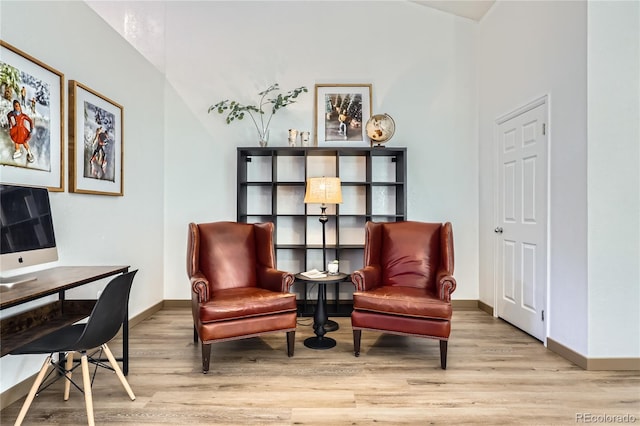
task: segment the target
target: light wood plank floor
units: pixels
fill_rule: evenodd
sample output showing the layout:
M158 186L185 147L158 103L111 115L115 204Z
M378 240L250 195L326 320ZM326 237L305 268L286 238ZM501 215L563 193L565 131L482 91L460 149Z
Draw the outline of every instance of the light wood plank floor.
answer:
M95 423L115 425L338 425L513 424L541 425L582 423L576 416L629 415L640 425L640 373L585 371L544 348L541 343L509 325L481 311L457 309L454 313L447 371L439 369L439 343L431 340L363 332L362 351L360 358L353 357L352 335L349 318L336 318L341 328L329 335L339 341L334 349L321 351L305 348L303 339L312 335L309 318L301 318L296 338L295 357L287 358L285 333L214 345L210 373L202 375L199 347L192 342L191 312L187 309L165 309L132 328L129 382L138 399L130 401L114 373L100 369L94 385ZM26 417L25 424L85 425L84 397L73 388L69 402L62 401L63 385L60 381L37 397ZM1 412L0 423L13 424L22 403L21 399ZM121 346L115 340L110 346L117 357Z

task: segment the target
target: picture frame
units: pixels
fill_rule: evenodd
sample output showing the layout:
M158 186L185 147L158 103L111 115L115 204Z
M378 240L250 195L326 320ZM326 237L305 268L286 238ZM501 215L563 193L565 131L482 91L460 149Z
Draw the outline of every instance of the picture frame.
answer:
M123 120L124 108L119 104L75 80L69 80L69 191L77 193L118 196L123 196L123 169L124 153Z
M366 134L365 127L367 120L371 117L372 103L372 84L316 84L314 100L314 123L316 146L321 147L347 146L352 147L370 147L370 142Z
M1 39L0 41L0 179L2 183L44 187L56 192L64 191L64 74Z

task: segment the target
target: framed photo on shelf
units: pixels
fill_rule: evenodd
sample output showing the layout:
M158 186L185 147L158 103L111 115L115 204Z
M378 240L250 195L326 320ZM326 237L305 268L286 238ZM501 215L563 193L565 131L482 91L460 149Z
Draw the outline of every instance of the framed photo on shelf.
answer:
M51 191L64 191L64 166L63 145L64 123L64 75L58 71L0 39L0 174L2 183L46 187Z
M371 115L372 103L372 84L315 84L315 110L314 119L317 147L326 147L340 146L349 147L369 147L370 143L365 130L365 124Z
M123 196L123 107L117 103L76 81L72 80L69 83L69 115L70 119L69 142L69 192L118 196Z

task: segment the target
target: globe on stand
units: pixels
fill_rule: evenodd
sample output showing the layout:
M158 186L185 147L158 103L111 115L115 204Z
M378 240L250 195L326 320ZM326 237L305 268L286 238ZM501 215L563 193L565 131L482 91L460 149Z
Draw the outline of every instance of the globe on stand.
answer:
M380 147L390 139L395 134L395 123L392 117L386 113L384 114L377 114L372 116L367 122L365 128L368 137L370 138L372 146Z

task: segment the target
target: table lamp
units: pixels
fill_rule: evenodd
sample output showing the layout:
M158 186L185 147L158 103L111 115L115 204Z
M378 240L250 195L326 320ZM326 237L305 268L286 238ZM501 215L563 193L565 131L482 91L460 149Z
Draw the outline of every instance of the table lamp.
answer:
M342 199L340 178L334 177L315 177L313 178L308 178L306 184L306 190L304 200L304 204L314 203L321 204L321 213L319 220L322 224L322 235L323 265L321 269L323 270L327 269L326 249L326 233L325 226L328 219L326 212L326 204L335 204L342 203Z
M306 189L304 201L305 204L314 203L321 204L321 213L319 220L322 224L322 247L323 265L322 270L327 269L326 248L326 231L325 226L328 219L326 212L326 204L335 204L342 203L341 185L339 177L315 177L307 179ZM327 319L324 325L325 331L336 331L339 327L337 322ZM323 293L323 299L326 299L326 294ZM323 291L326 292L326 287L323 286Z

